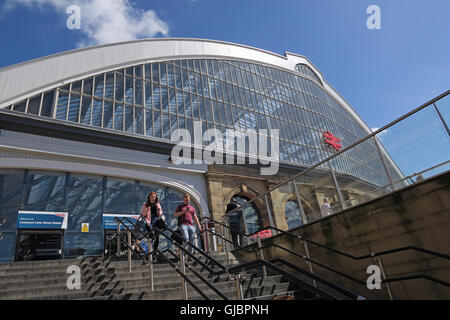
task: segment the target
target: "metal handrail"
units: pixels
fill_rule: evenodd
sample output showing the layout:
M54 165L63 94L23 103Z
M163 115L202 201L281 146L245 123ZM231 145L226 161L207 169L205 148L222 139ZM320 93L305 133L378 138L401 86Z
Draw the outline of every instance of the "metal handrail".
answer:
M171 242L171 243L176 245L187 254L196 261L201 264L206 268L209 268L211 272L215 272L211 269L200 260L180 245L175 241L174 241L159 229L155 227L152 228L158 233L156 234L158 234L163 236ZM190 245L197 251L209 260L221 268L221 269L226 270L227 268L215 259L206 254L204 251L192 244L188 242L186 242ZM148 235L146 234L138 228L136 228L136 226L130 219L126 217L122 217L121 219L119 218L115 218L115 221L119 222L120 221L125 227L126 228L132 232L133 230L129 229L126 225L122 220L124 219L134 227L134 230L136 230L140 233L145 237L148 238ZM174 232L173 230L167 227L167 230L173 234Z
M191 272L192 272L203 282L210 288L218 295L225 300L229 300L222 292L213 285L198 272L191 266L190 265L186 263L186 265ZM168 252L178 260L180 260L179 259L173 251L169 249L165 249L164 251ZM162 252L158 250L159 253L162 254ZM166 259L168 258L166 257L165 257Z
M202 262L199 258L192 254L181 245L177 242L170 238L170 237L163 233L163 231L153 226L153 228L156 232L164 237L171 243L175 245L197 262L214 274L218 272L212 269L207 265ZM212 263L217 266L222 270L227 271L227 267L218 261L190 242L186 241L186 243ZM135 225L128 217L121 218L126 220L135 227ZM176 232L168 227L165 228L173 234ZM138 228L136 228L140 233L146 237L147 235Z
M211 274L216 275L227 273L233 274L232 270L243 269L255 267L258 263L270 268L280 274L285 276L294 282L319 295L332 299L337 299L336 297L324 291L309 284L303 280L288 273L271 262L261 259L241 264L237 266L229 267L225 267L216 260L194 245L188 242L187 243L200 252L210 260L221 266L223 270L219 271L214 271L206 265L177 242L172 239L157 228L154 228L157 233L163 236L185 253L208 270ZM330 282L299 267L294 265L290 266L292 263L280 258L273 261L283 263L315 280L322 282L340 292L353 297L361 298L359 295L355 294L348 290ZM208 299L204 293L191 280L187 278L181 270L168 259L165 255L161 254L161 255L170 265L204 297ZM219 292L221 292L188 265L187 263L186 265L197 277L211 288L220 296L225 299L228 299ZM125 219L129 223L135 227L135 224L126 217L121 218L123 219L116 218L116 221L120 222L126 229L132 231L122 220ZM169 252L178 259L174 253L171 250L167 249L165 251ZM137 228L135 229L145 236L147 235ZM174 234L174 231L169 228L166 229ZM158 249L154 251L161 253ZM254 249L247 252L254 252ZM222 239L230 241L224 238ZM246 250L246 248L240 248Z
M358 300L362 299L366 299L361 296L341 286L327 280L322 277L303 269L296 265L282 258L277 258L270 261L273 263L281 263L291 268L308 276L314 280L315 280L324 284L327 286L332 288L337 291L346 295L354 298Z
M279 262L291 267L313 279L323 283L324 284L349 297L356 299L366 299L359 295L352 292L344 288L332 283L297 266L296 266L281 258L279 258L269 262L262 259L258 259L253 261L241 264L233 267L229 269L230 274L235 274L240 272L243 270L250 269L262 266L267 267L273 270L279 274L287 278L291 281L307 290L325 298L337 300L339 298L332 294L312 285L308 283L302 279L283 269L275 265L274 262Z
M222 274L226 272L233 274L237 270L252 268L259 266L267 267L289 278L294 282L303 286L317 294L331 298L336 298L328 293L306 283L302 280L294 276L294 278L280 268L274 265L274 263L281 263L293 269L306 275L315 281L320 282L338 291L354 298L361 299L360 296L321 277L305 270L280 257L269 262L265 260L261 259L256 260L228 268L219 263L219 262L191 243L186 242L207 258L222 267L223 271L214 271L182 246L158 229L154 228L157 232L165 237L172 243L198 263L215 275ZM263 230L271 228L277 231L310 243L355 260L360 260L403 251L408 250L415 250L433 255L442 258L450 260L450 256L430 250L414 246L403 247L371 254L360 256L355 256L321 244L298 235L270 226L245 236L251 236ZM277 247L305 260L362 285L367 283L328 266L274 243L251 250L240 246L216 233L206 228L203 232L209 232L233 244L249 253L270 247ZM424 274L413 274L405 276L385 279L381 283L388 283L392 282L416 279L425 279L445 286L450 287L450 283ZM188 265L186 264L189 269L202 281L223 298L224 298L218 289L216 288ZM204 217L209 220L229 228L229 227L208 217ZM189 281L191 280L186 280L198 291L201 290ZM126 224L121 221L125 228L131 231ZM182 272L170 262L171 266L176 268L177 272ZM134 226L133 222L124 217L130 224ZM175 233L169 227L168 231ZM163 255L165 260L169 259ZM205 296L203 292L200 295ZM145 235L137 228L138 231ZM172 251L168 250L173 255Z
M286 251L292 254L305 260L337 274L355 282L362 285L366 285L366 282L353 277L332 268L323 264L313 260L305 256L298 254L291 250L281 246L277 244L273 244L264 246L254 250L260 250L265 248L274 246ZM418 274L414 274L401 277L391 278L385 279L381 281L386 283L404 280L408 280L421 278L440 284L445 286L450 287L450 283L443 280L439 279L420 273Z
M242 250L246 251L247 253L251 253L255 251L256 250L250 250L237 244L232 241L228 239L227 239L221 235L208 229L204 230L203 229L202 233L208 232L209 233L220 238L225 241L232 244L236 247L237 247Z
M346 273L340 271L316 261L311 259L306 256L299 254L289 249L284 247L277 244L273 244L269 245L263 246L254 250L259 250L274 246L275 247L279 248L294 255L301 258L306 261L312 263L321 267L337 274L355 282L362 285L366 285L366 282L358 279L346 274Z
M133 231L137 230L142 234L143 234L146 239L147 237L147 235L146 235L139 230L139 228L130 229L125 223L118 218L116 217L114 220L115 222L119 222L124 226L126 230L132 234L135 238L138 238L135 232ZM130 250L131 250L132 254L133 254L144 261L145 261L146 258L144 254L144 257L137 255L137 253L133 250L131 248L126 240L125 241L119 233L118 235L122 243L125 244L126 248ZM142 252L145 252L141 245L139 244L136 243L136 244ZM130 220L129 222L135 227L134 222L133 224Z
M385 280L381 280L382 283L387 283L400 281L418 279L423 279L434 282L440 284L444 286L450 287L450 283L443 280L432 277L425 274L419 273L417 274L412 274L410 275L397 277L384 279Z
M448 255L438 252L416 246L408 246L382 251L360 256L354 256L340 250L332 248L309 239L304 237L300 235L296 235L271 226L261 228L258 232L266 229L273 229L284 234L295 237L299 239L320 247L339 254L352 259L356 260L360 260L389 254L399 252L410 250L414 250L429 254L437 257L445 259L450 260L450 255ZM253 233L256 234L257 232Z
M130 249L133 255L142 260L145 261L145 255L144 257L137 254L128 244L127 240L125 239L123 239L122 235L118 235L120 239L122 244L124 245L126 249ZM136 242L135 246L136 244L142 252L145 252L143 248L138 244Z
M411 178L421 175L426 172L431 171L437 168L445 165L450 163L450 160L448 160L434 166L413 174L397 180L391 182L395 185L405 182L407 182L410 186L422 181L415 181ZM392 187L391 183L372 190L364 194L358 196L352 199L345 200L345 202L350 202L353 200L357 200L359 205L361 205L379 198L377 197L367 200L360 201L371 194L375 194L385 189ZM341 205L338 203L332 207L333 212L335 212L335 208L339 208ZM382 195L386 197L386 194Z
M379 252L361 256L354 256L336 249L318 243L301 236L295 235L270 226L262 229L272 228L277 231L284 233L323 248L355 260L361 260L404 251L410 250L414 250L432 255L442 259L450 260L450 256L445 254L415 246L408 246ZM450 287L450 283L443 280L439 279L420 273L421 274L415 274L394 278L385 279L381 282L387 283L396 281L416 279L420 278L428 280L445 286ZM297 256L299 256L308 261L347 278L361 284L365 284L365 283L344 273L312 260L310 258L299 255L290 250L276 244L271 244L264 247L265 248L275 246L290 252ZM258 248L254 250L259 250L263 248Z
M178 273L203 297L208 300L210 300L202 290L194 283L175 265L164 255L157 249L153 252L159 253L169 264ZM174 241L166 235L158 228L154 228L157 233L167 238L173 244L177 245L180 250L187 254L203 267L207 269L212 274L217 274L217 272L213 270L207 265L193 255L181 245ZM217 294L224 299L228 301L228 298L222 294L219 290L189 265L185 263L189 270L194 273L197 277L209 287ZM121 223L126 229L134 234L133 230L128 227L121 219L126 219L138 232L148 239L148 236L138 228L136 228L136 225L126 217L121 218L115 218L115 221ZM210 260L214 262L220 266L226 269L226 268L213 258L206 255ZM176 256L171 250L167 249L165 251L169 252L176 257ZM174 231L168 228L166 229L173 233ZM224 272L220 272L221 275Z
M175 245L191 258L198 263L202 265L202 267L207 268L210 273L215 274L219 272L212 269L207 265L204 263L197 257L184 248L184 247L175 241L173 240L168 236L163 233L161 233L164 237L170 241L174 245ZM194 245L187 242L189 244L194 248L202 252L202 255L212 262L218 266L224 271L226 271L227 267L223 265L215 259L207 254L203 252L204 251ZM171 231L170 229L167 230Z
M181 271L179 267L172 263L165 255L161 254L161 255L169 264L185 281L189 282L190 285L203 297L207 300L210 300L208 296L197 286L194 282ZM158 250L157 250L158 252L160 251Z
M312 244L355 260L360 260L409 250L414 250L432 255L444 259L450 260L450 256L445 254L415 246L408 246L369 254L360 256L355 256L327 246L308 239L302 236L291 233L274 227L268 226L257 231L251 234L242 234L248 237L254 235L263 230L269 229L273 229L276 231ZM277 247L305 260L346 278L361 285L366 285L366 282L360 280L345 273L328 266L303 255L297 253L289 249L274 243L269 244L265 246L259 247L252 250L237 245L233 242L221 237L223 239L234 244L248 253L256 252L262 249L273 247ZM422 274L414 274L406 276L394 278L384 279L383 282L386 283L403 280L407 280L421 278L446 286L450 287L450 283L439 279ZM212 218L204 217L213 222L216 223ZM229 228L229 227L220 223L219 224Z
M392 253L404 251L409 250L414 250L418 251L439 257L445 259L450 260L450 255L448 255L438 252L416 246L411 246L401 247L393 249L387 250L360 256L354 256L345 252L316 242L300 235L297 235L277 228L272 226L269 226L262 228L253 233L249 234L242 233L243 236L248 237L255 235L261 231L269 229L272 229L276 231L289 236L294 237L317 246L339 254L355 260L360 260L368 258L375 257ZM202 219L207 219L213 222L228 228L231 229L231 228L209 217L203 217ZM227 241L234 244L241 249L245 249L231 241ZM249 252L248 250L245 251Z
M336 157L337 157L354 147L360 144L382 132L392 126L408 117L433 104L437 101L445 97L450 94L450 89L442 94L432 99L420 106L406 114L393 121L379 129L369 134L365 137L344 148L314 165L309 167L290 178L276 185L267 191L255 197L247 202L246 205L254 202L265 196L270 195L271 192L303 175ZM239 206L224 214L228 215L233 213L243 208Z
M252 250L250 250L244 247L242 247L227 239L226 239L219 235L209 230L205 230L223 239L224 240L229 242L233 244L248 253L252 253L260 250L265 248L275 246L307 261L317 265L337 274L353 281L361 285L366 285L366 282L362 281L347 274L338 270L332 268L307 257L299 254L287 248L286 248L274 243L264 246L256 248ZM213 218L208 220L213 221ZM228 227L228 226L223 225L223 226ZM209 217L204 217L207 218Z

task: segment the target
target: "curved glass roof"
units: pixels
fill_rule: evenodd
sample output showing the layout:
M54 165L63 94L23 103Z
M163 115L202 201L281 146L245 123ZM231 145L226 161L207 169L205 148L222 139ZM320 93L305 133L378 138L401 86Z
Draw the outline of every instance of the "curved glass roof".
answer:
M322 85L322 82L314 71L308 66L304 64L298 64L295 66L295 70L303 75L313 79Z
M7 107L7 109L79 124L135 134L144 137L170 140L174 129L185 128L193 132L193 121L201 121L203 132L214 127L224 134L227 129L243 130L256 129L279 130L280 161L297 165L310 166L333 154L334 149L323 142L323 133L328 130L341 140L343 147L348 146L368 134L348 112L345 108L328 94L313 71L305 65L298 65L298 73L258 64L226 59L184 59L142 64L102 73L58 87ZM387 185L382 169L373 157L375 147L364 144L336 160L339 171L379 185Z

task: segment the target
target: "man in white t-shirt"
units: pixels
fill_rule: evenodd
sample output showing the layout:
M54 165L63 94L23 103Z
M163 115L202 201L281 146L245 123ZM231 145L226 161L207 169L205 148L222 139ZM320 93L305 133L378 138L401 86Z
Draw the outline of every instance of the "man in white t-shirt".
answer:
M330 204L328 202L328 198L324 198L324 203L320 206L322 216L324 216L324 217L332 214L333 213L331 209Z

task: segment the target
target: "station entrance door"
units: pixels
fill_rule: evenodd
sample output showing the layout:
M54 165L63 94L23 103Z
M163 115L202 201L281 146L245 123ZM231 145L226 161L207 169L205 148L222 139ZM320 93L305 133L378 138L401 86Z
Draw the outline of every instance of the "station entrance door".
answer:
M25 261L48 260L62 259L63 243L64 230L50 230L20 229L18 233L15 261Z

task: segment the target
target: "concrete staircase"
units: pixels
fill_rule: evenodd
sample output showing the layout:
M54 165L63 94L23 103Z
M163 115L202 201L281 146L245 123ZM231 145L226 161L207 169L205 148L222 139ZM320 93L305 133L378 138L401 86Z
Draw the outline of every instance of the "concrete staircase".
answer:
M19 299L71 300L75 299L100 300L182 300L181 278L169 264L160 262L153 265L154 279L154 291L151 291L149 265L139 260L132 260L132 273L128 272L128 262L118 258L81 258L77 259L4 263L0 265L0 300ZM282 276L272 276L262 277L260 273L247 273L242 283L244 299L257 299L270 300L277 296L283 296L288 294L307 299L312 298L308 293L294 289L289 282L284 281ZM211 281L218 290L230 299L237 299L237 291L235 281L227 274L213 275L200 265L190 262L201 275ZM73 265L79 267L81 272L81 289L72 289L67 288L67 282L72 273L68 273L68 267ZM189 271L191 278L210 299L222 299L209 288ZM204 299L197 291L188 284L188 298L196 300ZM217 252L211 255L223 264L227 264L225 254ZM236 264L237 260L231 259L228 264Z

